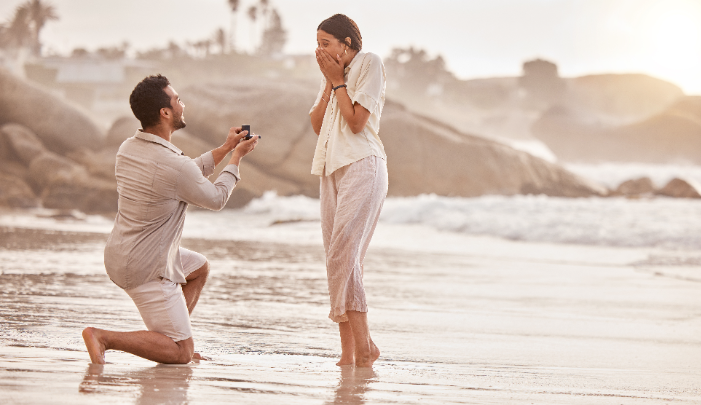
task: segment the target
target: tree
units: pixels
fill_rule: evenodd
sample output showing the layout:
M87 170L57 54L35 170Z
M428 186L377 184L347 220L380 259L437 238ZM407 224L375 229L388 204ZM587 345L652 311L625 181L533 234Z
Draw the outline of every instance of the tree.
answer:
M273 8L270 13L268 25L263 33L260 46L257 51L261 54L270 56L274 54L281 53L287 39L287 32L283 27L281 18L277 10Z
M250 40L253 45L254 41L256 28L256 23L258 15L258 8L254 5L255 6L250 6L248 10L248 16L251 21L251 33Z
M51 20L58 20L58 16L55 9L52 5L46 4L40 0L29 0L18 8L25 11L31 31L31 39L32 53L37 57L41 55L41 43L39 37L41 31L46 23Z
M226 34L223 28L218 28L215 32L213 36L214 43L219 47L220 53L222 55L226 53L227 43L227 39Z
M231 10L231 21L229 46L231 51L235 51L236 47L236 26L237 14L239 6L239 0L228 0L228 3Z
M5 48L21 48L31 44L32 36L32 29L29 22L29 11L21 6L15 10L15 14L12 20L6 25L2 31L2 35L0 38L0 44Z
M436 88L442 88L454 82L455 78L453 74L447 70L444 59L440 55L431 60L424 50L411 47L406 49L400 48L393 49L390 57L385 60L385 65L388 72L392 72L391 76L398 84L400 88L411 93L426 95Z

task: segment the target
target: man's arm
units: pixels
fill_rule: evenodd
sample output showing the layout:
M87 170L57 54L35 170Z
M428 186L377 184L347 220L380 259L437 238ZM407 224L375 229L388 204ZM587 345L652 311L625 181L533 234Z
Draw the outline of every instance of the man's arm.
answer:
M240 178L238 175L238 167L242 158L254 149L258 141L258 137L253 137L249 140L244 140L237 144L228 163L236 166L231 168L225 168L213 184L208 181L203 175L200 168L192 161L186 162L179 174L180 178L176 191L178 199L201 207L213 210L218 210L222 209L228 200L231 192ZM234 138L240 138L246 135L245 131L242 133L235 134ZM219 163L223 160L222 156L219 160ZM228 142L230 137L226 138Z
M226 140L222 146L216 148L211 151L214 161L216 167L226 156L229 153L236 148L242 138L248 134L247 130L243 132L241 127L237 127L233 128L230 128L229 133Z

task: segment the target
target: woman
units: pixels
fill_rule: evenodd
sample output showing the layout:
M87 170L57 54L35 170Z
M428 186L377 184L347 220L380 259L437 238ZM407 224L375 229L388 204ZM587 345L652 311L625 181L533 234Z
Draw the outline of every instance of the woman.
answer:
M321 215L331 309L329 318L339 324L342 352L338 366L354 364L358 367L370 367L381 353L370 337L367 320L367 306L363 282L363 262L387 192L388 183L385 151L378 134L381 114L385 100L385 72L381 59L375 54L362 52L362 39L356 23L345 15L337 14L321 22L317 30L316 58L323 76L320 92L310 112L311 122L318 139L313 162L312 174L320 175Z

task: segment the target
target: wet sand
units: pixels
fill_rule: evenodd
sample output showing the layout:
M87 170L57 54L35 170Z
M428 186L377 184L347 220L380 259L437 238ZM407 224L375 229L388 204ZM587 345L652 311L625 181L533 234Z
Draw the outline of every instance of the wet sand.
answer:
M126 331L144 329L138 313L126 294L108 280L101 262L106 234L0 226L0 403L21 404L65 403L192 404L231 403L254 404L439 404L462 403L616 404L701 403L701 252L654 252L650 249L620 249L510 242L492 238L463 238L465 250L451 253L391 248L388 244L371 247L366 263L366 286L370 300L370 327L383 354L372 370L334 366L340 351L335 324L329 321L323 253L320 245L186 239L182 246L205 253L212 265L212 273L193 316L196 350L213 359L183 366L160 365L119 352L107 352L105 366L91 365L79 334L86 325ZM378 228L379 241L427 237L411 234L411 228Z

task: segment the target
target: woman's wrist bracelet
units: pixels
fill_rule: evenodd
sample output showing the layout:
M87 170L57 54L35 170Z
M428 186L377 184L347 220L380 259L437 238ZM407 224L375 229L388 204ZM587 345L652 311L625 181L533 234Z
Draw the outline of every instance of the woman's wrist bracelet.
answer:
M336 86L331 89L335 92L337 89L341 88L346 87L348 86L345 84L341 84L343 85Z

